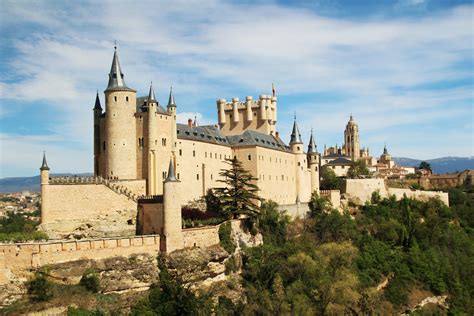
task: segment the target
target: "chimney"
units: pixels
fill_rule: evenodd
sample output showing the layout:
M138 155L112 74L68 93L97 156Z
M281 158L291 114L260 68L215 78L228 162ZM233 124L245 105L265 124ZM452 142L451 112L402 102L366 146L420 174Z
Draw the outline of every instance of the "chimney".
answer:
M279 140L280 139L279 134L279 133L277 130L275 133L276 140L277 138Z
M188 120L188 127L192 128L193 122L193 121L190 117Z

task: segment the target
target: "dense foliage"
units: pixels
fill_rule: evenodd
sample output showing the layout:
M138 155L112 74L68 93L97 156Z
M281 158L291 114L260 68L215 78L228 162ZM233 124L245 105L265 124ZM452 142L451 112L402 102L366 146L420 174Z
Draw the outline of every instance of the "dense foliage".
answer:
M340 189L341 187L342 180L338 177L336 175L333 169L328 166L329 165L324 165L321 169L321 178L320 189L323 190L331 190Z
M353 179L365 177L363 176L369 176L370 173L364 161L362 160L358 160L360 161L353 162L347 173L347 178Z
M80 285L84 287L89 291L95 293L99 292L100 290L100 281L98 273L96 272L92 269L87 269L83 274L80 280Z
M0 242L9 242L7 241L21 242L35 240L47 240L48 236L44 232L36 231L36 227L38 226L39 222L35 220L30 220L29 215L21 212L13 212L9 211L5 217L0 218ZM38 215L40 214L34 213L30 215Z
M265 245L247 250L243 270L249 302L245 308L253 312L267 314L336 314L353 313L360 314L375 313L379 314L394 313L406 305L413 289L427 290L436 295L447 294L450 312L454 314L462 313L473 314L474 308L471 303L473 295L474 273L473 261L474 255L474 242L472 232L472 216L473 206L461 193L450 209L436 198L425 202L405 198L398 202L393 198L381 199L379 194L373 194L372 203L362 207L354 219L347 213L332 210L328 202L314 194L310 204L311 211L305 225L308 229L304 230L302 236L279 238L277 243L270 237L265 238ZM275 224L274 236L280 236L281 228ZM388 281L385 289L375 290L384 281ZM274 235L267 231L266 236Z

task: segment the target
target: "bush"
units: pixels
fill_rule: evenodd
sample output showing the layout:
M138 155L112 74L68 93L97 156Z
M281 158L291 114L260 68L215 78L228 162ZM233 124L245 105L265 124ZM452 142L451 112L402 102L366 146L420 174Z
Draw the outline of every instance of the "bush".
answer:
M34 232L16 232L4 233L0 233L0 242L20 242L35 241L48 240L49 238L47 234L41 231L36 231Z
M239 265L238 258L234 256L231 256L225 264L225 274L230 274L239 270Z
M91 311L84 308L78 307L69 306L67 310L67 316L104 316L106 315L102 310L98 309L94 311Z
M79 284L84 287L89 291L95 293L99 292L100 290L100 280L98 274L92 269L87 269L84 273L81 279Z
M221 224L218 231L220 243L221 247L225 249L227 252L232 253L235 251L236 247L231 237L232 228L230 222L226 222L222 224Z
M52 284L48 281L46 276L44 272L40 271L35 273L35 278L28 283L28 292L31 296L32 300L38 302L47 301L53 297L52 288Z

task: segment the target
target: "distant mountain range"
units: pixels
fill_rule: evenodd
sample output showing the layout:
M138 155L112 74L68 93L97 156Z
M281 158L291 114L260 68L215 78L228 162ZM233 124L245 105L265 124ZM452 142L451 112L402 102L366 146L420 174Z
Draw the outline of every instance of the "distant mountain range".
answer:
M6 178L0 179L0 192L8 193L13 192L19 192L26 191L39 192L40 188L40 179L39 175L35 176L29 177L24 177ZM54 176L72 176L73 174L66 173L64 174L51 174ZM75 174L78 176L91 176L91 173L83 173L81 174Z
M423 161L428 162L431 166L434 173L446 173L460 171L467 169L474 169L474 157L446 157L427 160L423 160L400 157L393 157L397 164L403 166L418 166ZM39 176L8 178L0 179L0 192L14 192L29 191L38 192L40 188L40 181ZM74 174L53 174L56 176L71 176ZM93 174L87 173L77 174L79 176L90 176Z
M463 171L466 169L474 169L474 157L446 157L427 160L423 160L415 159L399 157L393 157L397 165L406 166L418 166L423 161L425 161L429 163L434 173L449 173L459 171Z

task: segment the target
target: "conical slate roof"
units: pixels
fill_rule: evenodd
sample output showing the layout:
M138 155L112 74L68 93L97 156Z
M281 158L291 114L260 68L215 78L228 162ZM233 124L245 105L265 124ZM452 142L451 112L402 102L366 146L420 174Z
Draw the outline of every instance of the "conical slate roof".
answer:
M173 161L171 158L170 160L168 172L167 178L166 178L165 182L174 182L179 181L176 178L174 168Z
M152 84L151 82L150 86L149 93L148 97L147 102L150 102L155 101L156 103L156 99L154 91Z
M301 135L299 131L299 129L296 122L296 118L295 118L292 132L290 142L290 144L297 143L303 143L301 139Z
M311 131L311 134L309 142L308 149L307 153L310 154L316 154L318 153L316 144L315 143L313 135L313 131Z
M95 103L94 110L102 110L102 107L101 106L98 92L97 91Z
M45 157L45 152L43 152L43 157L42 166L40 168L41 171L46 170L50 170L50 169L47 164L46 155Z
M170 91L168 105L166 106L171 107L176 107L176 103L175 102L173 93L172 88L171 86Z
M108 85L106 90L121 89L129 89L126 85L124 80L124 76L121 70L121 69L118 57L117 49L115 46L115 49L112 63L111 68L109 75L109 80Z

